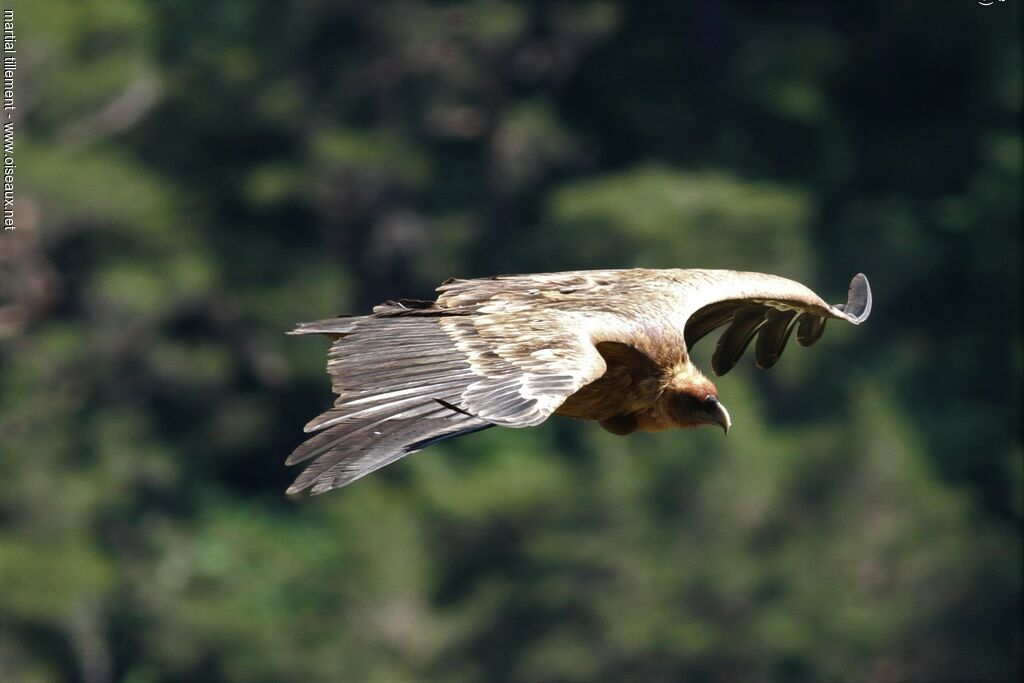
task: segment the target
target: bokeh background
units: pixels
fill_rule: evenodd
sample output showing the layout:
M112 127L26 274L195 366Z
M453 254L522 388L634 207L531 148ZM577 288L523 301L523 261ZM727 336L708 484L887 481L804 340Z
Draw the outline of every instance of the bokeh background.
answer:
M1012 681L1021 673L1021 539L1024 504L1021 434L1021 13L1020 2L529 2L65 2L15 1L17 41L17 232L0 238L0 678L9 682L334 681ZM838 303L853 273L869 274L877 303L864 327L833 325L812 351L793 347L769 374L747 359L717 384L736 421L733 432L616 436L560 418L533 430L491 430L426 450L339 492L291 501L282 493L296 473L282 466L307 420L331 403L322 339L285 337L294 322L365 310L388 297L426 297L448 276L632 266L748 268L797 278ZM713 341L702 342L695 355L706 365Z

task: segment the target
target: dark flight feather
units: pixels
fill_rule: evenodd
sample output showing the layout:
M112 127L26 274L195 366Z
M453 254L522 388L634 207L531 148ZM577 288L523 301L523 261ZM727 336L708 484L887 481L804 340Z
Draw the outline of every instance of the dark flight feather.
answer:
M738 313L731 324L726 329L720 337L712 358L712 367L716 374L723 375L729 371L735 365L754 336L766 321L766 312L758 307L751 307Z
M764 370L771 368L779 359L793 329L794 322L798 315L798 311L788 310L781 311L772 309L766 313L767 320L764 326L760 329L755 347L755 358L757 366Z

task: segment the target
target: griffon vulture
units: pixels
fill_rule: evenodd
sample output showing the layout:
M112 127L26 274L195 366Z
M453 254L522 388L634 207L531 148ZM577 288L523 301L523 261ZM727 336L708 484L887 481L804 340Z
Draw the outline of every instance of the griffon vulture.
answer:
M328 370L337 398L332 408L306 424L305 432L320 432L299 446L286 461L288 465L312 461L287 491L293 493L311 488L314 495L345 485L435 442L496 426L520 428L538 425L553 414L595 421L614 434L716 425L728 431L732 421L713 384L691 362L687 351L710 331L725 325L710 364L718 376L730 371L756 334L754 357L759 368L769 369L779 358L794 328L798 343L807 347L819 339L830 317L859 324L869 317L872 300L867 279L861 273L852 278L847 304L831 306L804 285L773 275L723 270L630 270L585 271L449 280L439 286L437 301L399 300L378 305L370 315L336 318L301 324L291 334L326 334L334 339L328 355Z

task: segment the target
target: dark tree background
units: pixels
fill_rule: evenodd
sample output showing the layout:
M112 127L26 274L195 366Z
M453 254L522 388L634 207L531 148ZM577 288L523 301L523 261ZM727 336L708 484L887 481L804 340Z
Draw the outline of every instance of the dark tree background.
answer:
M17 12L17 232L0 234L0 675L3 681L732 681L736 680L1013 681L1021 674L1021 537L1024 502L1021 433L1021 11L1019 2L531 2L4 2ZM324 371L325 340L283 336L295 322L362 310L388 297L424 297L447 276L629 266L747 268L794 277L840 302L855 271L869 274L876 311L863 328L835 325L811 352L794 347L770 374L745 361L718 385L737 422L732 432L614 437L592 426L557 419L533 430L492 430L430 449L344 490L314 499L286 500L284 457L302 438L300 426L332 401Z

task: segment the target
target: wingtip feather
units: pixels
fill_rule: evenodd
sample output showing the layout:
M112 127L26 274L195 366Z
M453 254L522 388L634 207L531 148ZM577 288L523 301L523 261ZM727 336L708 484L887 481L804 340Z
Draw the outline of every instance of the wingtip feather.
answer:
M863 273L859 273L854 276L850 284L847 303L835 307L843 312L845 319L854 324L859 324L863 322L869 317L872 307L872 296L870 286L866 277Z
M323 334L336 335L346 335L351 334L359 317L355 316L339 317L310 322L297 323L296 327L285 334L292 335Z

